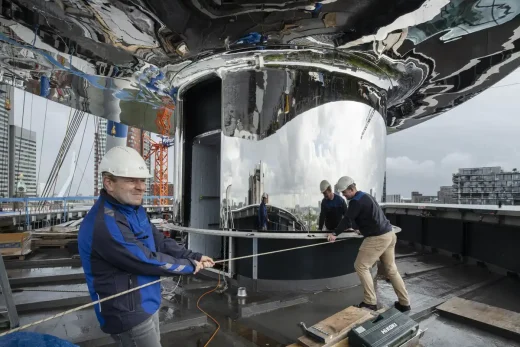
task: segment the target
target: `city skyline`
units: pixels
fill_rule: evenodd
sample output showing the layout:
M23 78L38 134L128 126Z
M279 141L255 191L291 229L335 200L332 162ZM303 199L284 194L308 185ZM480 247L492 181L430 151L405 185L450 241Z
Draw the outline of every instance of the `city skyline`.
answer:
M60 147L66 132L68 121L74 111L68 107L45 99L15 88L10 94L14 125L28 129L36 132L36 158L37 164L36 168L37 184L46 182L56 158L56 154ZM103 118L85 114L69 150L64 160L64 164L60 170L57 179L55 193L65 184L70 170L69 164L72 160L72 152L76 152L78 163L70 189L70 195L92 196L94 192L94 148L95 119L104 120ZM170 183L173 177L173 161L171 161L168 168L169 174ZM169 150L169 157L173 159L173 146ZM158 138L156 134L152 134L152 139L156 140ZM0 172L0 187L2 184L2 177ZM43 146L43 154L41 151ZM5 110L4 106L0 105Z
M520 119L517 115L517 111L520 107L520 100L517 96L520 86L520 72L518 68L496 85L446 113L413 127L388 136L387 141L387 194L408 194L416 189L427 195L436 195L438 188L443 185L451 185L451 176L458 168L500 166L506 171L520 166L520 153L516 140L520 126Z

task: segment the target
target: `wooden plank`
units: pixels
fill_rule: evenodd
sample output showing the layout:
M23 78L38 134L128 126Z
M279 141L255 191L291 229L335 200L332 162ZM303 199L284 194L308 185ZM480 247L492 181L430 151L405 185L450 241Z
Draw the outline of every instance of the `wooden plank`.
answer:
M0 255L7 257L11 257L18 256L23 257L31 252L31 234L28 232L23 232L21 233L6 233L0 234Z
M312 338L305 336L301 336L298 340L301 345L305 347L326 347L331 346L338 342L342 339L346 337L347 334L354 326L362 323L369 319L374 317L369 311L352 306L331 316L315 325L332 336L332 337L326 344L313 340Z
M438 310L442 312L446 312L469 320L516 334L520 334L520 314L515 312L488 305L464 299L458 297L454 297L437 307Z
M24 240L30 237L32 233L28 232L24 232L20 233L0 233L0 244L3 243L20 242L20 240Z

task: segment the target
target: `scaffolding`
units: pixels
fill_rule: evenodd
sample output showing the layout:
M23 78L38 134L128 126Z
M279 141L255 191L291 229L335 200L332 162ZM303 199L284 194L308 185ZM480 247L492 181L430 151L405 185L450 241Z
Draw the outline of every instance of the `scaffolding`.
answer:
M153 196L159 196L159 198L154 200L155 205L167 205L167 199L162 197L168 196L168 148L173 145L173 141L169 137L171 126L171 118L174 108L173 104L160 109L157 114L155 123L159 131L159 135L160 141L155 141L143 134L143 139L147 138L151 145L150 151L145 157L146 161L153 153L155 158L153 192Z

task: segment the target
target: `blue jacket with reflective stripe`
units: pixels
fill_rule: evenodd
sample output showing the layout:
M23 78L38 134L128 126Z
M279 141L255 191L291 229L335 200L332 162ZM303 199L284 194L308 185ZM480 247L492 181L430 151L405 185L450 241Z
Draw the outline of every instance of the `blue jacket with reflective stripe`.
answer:
M144 208L120 204L103 190L100 197L82 221L78 236L79 251L90 295L93 301L98 300L159 279L162 276L168 276L193 273L195 268L194 260L200 261L202 255L179 246L175 240L166 237L151 224ZM159 309L161 302L161 289L160 282L94 306L102 330L108 334L118 334L129 330L147 319Z

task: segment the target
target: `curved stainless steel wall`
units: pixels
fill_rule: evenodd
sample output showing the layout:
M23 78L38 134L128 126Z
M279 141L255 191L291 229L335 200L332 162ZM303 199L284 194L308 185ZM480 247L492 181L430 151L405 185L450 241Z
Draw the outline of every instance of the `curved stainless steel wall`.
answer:
M380 113L367 104L379 105L381 99L370 100L370 96L362 92L365 83L347 76L335 77L311 71L264 70L260 72L248 71L223 75L223 133L221 145L222 158L220 191L222 199L227 199L232 209L260 202L263 192L269 195L269 205L284 209L303 217L308 213L319 214L319 203L323 197L319 189L320 180L327 179L333 184L343 175L349 175L355 178L359 188L370 193L380 201L384 181L386 130L384 120Z

